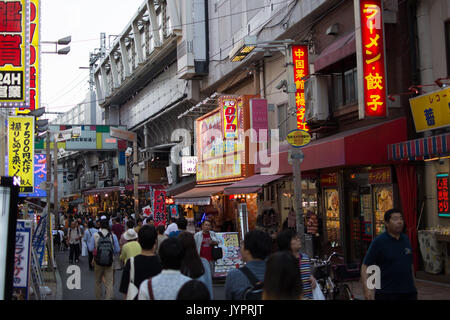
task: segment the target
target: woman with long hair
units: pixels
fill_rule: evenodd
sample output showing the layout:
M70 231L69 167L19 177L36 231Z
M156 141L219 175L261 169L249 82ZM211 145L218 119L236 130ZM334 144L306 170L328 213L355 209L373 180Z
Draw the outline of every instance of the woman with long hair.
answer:
M302 283L300 280L300 274L298 271L298 263L292 254L286 251L273 253L267 260L264 280L263 300L298 300L302 299Z
M193 279L198 280L204 283L208 289L210 293L211 299L213 299L212 278L209 261L204 258L201 258L197 251L196 244L194 237L190 232L184 231L179 234L177 238L182 242L185 253L180 269L181 273Z

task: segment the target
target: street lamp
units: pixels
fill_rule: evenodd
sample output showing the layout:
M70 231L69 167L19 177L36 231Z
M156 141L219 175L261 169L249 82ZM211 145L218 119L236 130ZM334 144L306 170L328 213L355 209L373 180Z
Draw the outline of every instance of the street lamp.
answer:
M264 57L273 50L280 51L285 57L285 65L287 69L287 80L284 84L288 97L289 110L297 110L296 101L296 97L297 87L295 83L294 72L294 68L292 46L295 42L292 39L268 41L257 41L256 36L247 36L236 44L229 54L230 61L235 62L242 61L252 52L264 52ZM304 228L304 223L302 203L301 161L302 163L304 156L301 149L291 147L292 151L291 155L293 166L295 200L296 222L297 232L301 240L301 252L305 254L307 249Z
M54 44L55 46L55 51L52 51L42 52L40 53L47 54L51 54L66 55L70 52L70 48L71 47L66 45L69 45L71 41L71 36L67 36L69 37L62 38L57 41L41 41L42 44ZM58 45L64 45L68 46L58 50Z

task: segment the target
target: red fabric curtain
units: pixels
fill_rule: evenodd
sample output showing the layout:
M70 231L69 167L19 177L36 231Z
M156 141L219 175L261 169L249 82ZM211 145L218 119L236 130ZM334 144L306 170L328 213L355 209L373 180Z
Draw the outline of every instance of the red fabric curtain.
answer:
M416 169L414 165L408 164L396 165L396 170L398 182L402 212L405 220L406 228L406 233L410 239L413 251L413 258L415 271L418 271L419 261L417 226L417 184Z

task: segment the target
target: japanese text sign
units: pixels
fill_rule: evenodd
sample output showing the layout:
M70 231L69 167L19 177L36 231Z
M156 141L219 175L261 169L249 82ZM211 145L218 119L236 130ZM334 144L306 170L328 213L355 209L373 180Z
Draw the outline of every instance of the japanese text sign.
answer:
M167 216L166 209L166 191L160 190L154 190L153 204L154 214L154 223L156 227L160 225L165 225Z
M326 187L337 186L337 174L335 173L331 173L329 174L325 174L321 175L321 185L322 187Z
M229 97L221 97L219 102L223 113L223 119L224 139L234 139L238 138L238 99Z
M442 217L450 217L449 202L449 175L447 174L437 174L436 178L437 184L437 199L438 215Z
M392 183L392 179L391 170L390 168L377 168L369 170L369 177L368 175L369 184L388 184Z
M361 30L362 47L363 69L364 95L364 112L366 116L373 117L384 117L387 115L386 85L385 58L384 53L384 37L382 15L382 5L381 0L360 0Z
M296 85L296 99L297 121L297 128L302 130L309 131L309 129L305 120L305 77L309 75L308 52L308 47L301 45L292 45L292 50L294 69L294 81Z
M30 40L29 47L29 103L26 108L18 108L16 114L27 114L29 111L34 110L39 108L39 94L40 66L40 49L39 45L40 27L40 0L29 0L30 4L29 33L30 33L29 40Z
M29 58L30 53L29 44L29 20L30 16L29 7L29 0L0 0L0 106L7 107L25 107L29 105Z
M21 194L21 197L37 197L42 198L46 197L46 191L45 189L41 189L41 184L46 181L47 171L46 155L44 154L35 154L34 157L34 192L29 194Z
M182 174L184 175L195 174L196 172L196 170L198 159L196 156L190 156L188 157L182 157Z
M35 129L34 117L28 117L20 116L18 117L8 117L8 175L14 177L14 176L20 178L20 193L34 193L34 127Z
M446 127L450 125L450 88L446 88L435 92L410 99L410 104L416 130L416 132L421 132L434 129Z
M13 280L15 292L21 292L21 290L15 290L18 289L23 289L23 297L20 299L28 299L28 291L30 270L31 252L31 221L21 220L17 220L16 241L15 248L14 269Z

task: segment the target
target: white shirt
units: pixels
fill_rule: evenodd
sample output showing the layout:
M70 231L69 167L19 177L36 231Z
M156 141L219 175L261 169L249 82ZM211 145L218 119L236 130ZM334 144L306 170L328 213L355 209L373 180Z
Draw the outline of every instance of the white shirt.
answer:
M184 284L192 279L184 275L178 270L168 270L166 269L156 276L152 278L152 289L155 300L176 300L178 293L180 289ZM148 289L148 280L144 280L141 285L139 289L138 300L150 300L150 295Z
M163 233L168 236L171 232L178 231L178 227L176 223L171 223L167 228L165 232Z

